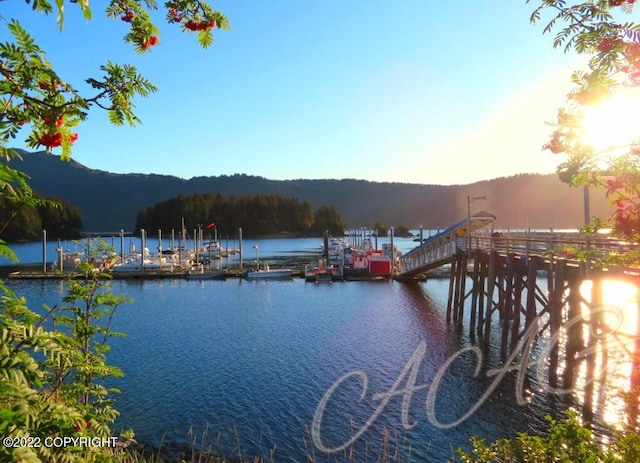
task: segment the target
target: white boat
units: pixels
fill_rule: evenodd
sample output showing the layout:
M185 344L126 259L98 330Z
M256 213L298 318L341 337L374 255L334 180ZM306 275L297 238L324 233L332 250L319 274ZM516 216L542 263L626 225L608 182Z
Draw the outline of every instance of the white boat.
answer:
M270 269L268 265L263 268L254 269L247 271L245 277L248 279L278 279L289 278L293 273L293 269L286 268Z
M252 247L256 250L256 268L250 270L246 272L244 276L248 279L278 279L289 278L293 273L293 269L285 268L274 269L270 269L268 263L262 268L260 267L259 248L257 244Z
M171 259L167 259L165 256L155 257L150 256L146 247L143 254L139 253L131 256L123 263L114 264L111 268L112 275L115 277L132 277L145 276L160 275L174 272L175 267Z
M111 269L113 273L124 272L156 271L163 271L172 272L174 268L173 265L167 263L149 259L142 260L137 260L131 261L121 264L114 264Z

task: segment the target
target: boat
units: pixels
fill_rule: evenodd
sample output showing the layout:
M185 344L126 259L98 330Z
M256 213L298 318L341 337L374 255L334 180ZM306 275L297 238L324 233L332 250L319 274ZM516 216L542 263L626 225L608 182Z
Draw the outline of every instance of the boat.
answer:
M160 261L145 258L142 260L133 260L120 264L116 264L111 267L111 270L113 274L120 273L138 272L147 271L160 271L173 272L174 268L173 265Z
M252 269L246 272L245 277L250 280L257 279L282 279L291 277L293 273L293 269L287 268L270 269L267 264L264 268L260 268Z
M195 271L187 270L185 273L185 278L188 280L200 280L223 279L226 277L226 269L219 269L217 270L209 270Z
M84 252L78 251L73 252L71 251L64 251L61 246L57 248L58 256L57 261L53 262L48 265L49 270L53 271L70 272L77 271L82 263L87 261L86 257Z
M249 270L244 274L245 278L250 279L282 279L291 277L293 273L293 269L286 268L270 269L268 263L262 269L260 266L259 250L259 246L257 244L252 247L256 250L256 268Z
M344 278L347 280L368 280L389 279L392 274L393 266L390 257L385 254L380 250L371 250L367 251L357 250L346 250L344 257Z
M322 281L331 282L343 279L343 272L342 265L331 263L327 263L324 259L320 259L317 263L306 264L304 273L305 281L324 282Z
M132 255L125 262L113 264L110 268L112 275L116 278L159 277L168 274L173 273L176 268L172 260L163 255L155 257L151 257L147 248L144 248L144 252Z

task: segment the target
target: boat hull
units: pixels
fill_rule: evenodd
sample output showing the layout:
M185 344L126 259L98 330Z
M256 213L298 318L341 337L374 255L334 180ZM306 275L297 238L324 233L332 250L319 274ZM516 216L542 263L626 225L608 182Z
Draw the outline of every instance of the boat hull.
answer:
M272 269L268 270L255 270L247 272L246 278L250 280L265 279L282 279L291 277L293 273L293 269Z

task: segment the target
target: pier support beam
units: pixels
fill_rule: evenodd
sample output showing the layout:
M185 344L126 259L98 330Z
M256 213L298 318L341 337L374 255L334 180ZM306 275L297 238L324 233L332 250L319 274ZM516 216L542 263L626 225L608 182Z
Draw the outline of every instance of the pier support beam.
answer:
M487 342L489 341L491 332L491 318L494 308L494 303L493 299L495 288L497 273L497 265L498 257L496 252L492 251L489 258L489 264L487 282L487 295L486 314L484 318L484 335Z
M514 258L514 254L507 254L507 266L505 272L505 277L504 281L505 285L504 290L501 294L502 303L501 308L502 329L501 352L501 357L503 360L507 358L508 354L508 343L510 328L512 324L513 316L513 307L514 303L513 298L513 286L515 277Z
M603 288L603 279L595 279L592 281L591 298L589 306L589 322L590 328L587 342L586 373L584 392L583 417L586 423L591 423L594 418L594 409L593 405L594 397L594 382L596 366L596 347L598 342L601 319L601 314L595 312L604 305Z
M471 277L472 278L471 303L471 308L469 328L469 334L472 338L475 334L476 324L476 319L479 318L477 314L478 306L478 300L481 295L482 287L480 284L481 279L480 274L480 254L478 249L474 249L474 258L473 269Z
M550 291L549 318L550 331L551 337L555 339L559 334L562 324L562 312L563 304L565 264L564 261L553 262L549 265L553 268L550 274L553 280L553 287ZM554 342L549 357L549 382L552 388L558 387L558 370L559 348L558 342Z
M580 287L583 280L577 277L569 278L568 287L569 285L568 304L568 309L566 354L564 375L564 388L567 389L574 387L574 381L575 371L577 364L577 353L583 349L584 343L582 331L583 325L582 320Z

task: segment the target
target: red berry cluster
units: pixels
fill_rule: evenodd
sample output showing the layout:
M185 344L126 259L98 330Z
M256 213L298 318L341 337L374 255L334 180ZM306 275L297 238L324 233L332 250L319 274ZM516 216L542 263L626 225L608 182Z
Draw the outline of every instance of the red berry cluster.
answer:
M545 146L545 148L550 150L552 153L557 154L562 152L566 150L562 143L558 138L552 138L549 143Z
M47 90L51 89L56 90L59 88L59 84L57 83L53 83L53 84L43 81L38 81L38 86L40 89Z
M612 51L615 46L616 42L613 39L609 38L603 38L599 44L597 48L598 51L603 53L607 53L611 51Z
M621 71L627 74L627 76L631 84L636 85L640 85L640 43L636 42L625 43L624 55L627 60L627 64L621 67Z
M208 21L204 20L200 21L188 20L185 24L185 28L191 31L211 30L217 25L215 20Z
M61 127L63 123L63 120L61 116L56 117L55 120L51 119L48 115L43 118L44 124L57 127Z
M125 22L129 22L130 23L133 19L135 15L133 11L129 10L128 10L121 16L121 20Z
M637 218L627 209L617 209L615 213L615 225L614 225L616 232L627 238L632 238L639 231L638 222Z
M610 7L615 7L623 5L625 3L630 4L634 4L635 2L635 0L609 0L609 2L608 3Z
M621 189L624 185L624 183L622 179L618 177L615 178L606 180L608 192L607 190L607 196L612 193L613 193L617 190Z
M147 49L158 44L159 40L157 36L151 36L140 40L142 41L138 43L143 49Z
M38 140L38 143L48 148L52 148L60 146L62 143L62 134L59 132L55 132L53 133L46 133L42 134ZM74 143L78 138L78 134L71 134L69 137L69 142Z
M58 131L53 134L45 133L39 138L38 143L49 148L56 147L60 146L62 141L62 135Z
M614 222L613 227L617 234L629 240L637 241L640 236L640 211L637 203L637 198L633 198L628 195L629 187L636 185L639 180L638 176L631 173L624 173L606 181L606 197L612 196L611 203L615 204Z
M82 432L86 427L87 429L88 424L86 420L82 420L82 421L76 424L75 427L75 431L78 433Z
M171 20L174 22L180 22L182 21L182 17L179 13L177 9L173 8L170 8L168 11L171 17Z
M7 116L7 120L11 123L16 124L19 126L23 126L27 124L27 120L23 120L15 116Z

